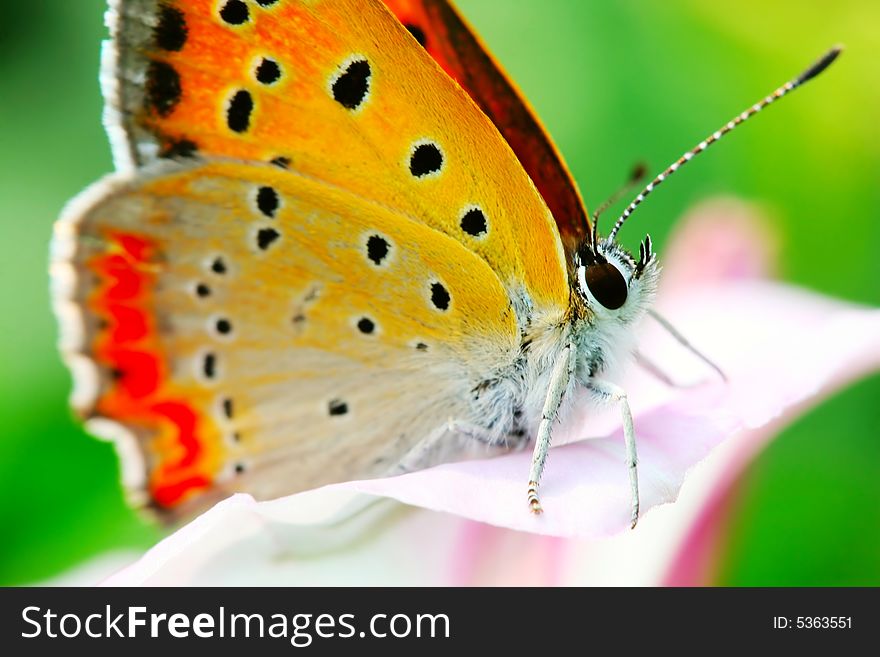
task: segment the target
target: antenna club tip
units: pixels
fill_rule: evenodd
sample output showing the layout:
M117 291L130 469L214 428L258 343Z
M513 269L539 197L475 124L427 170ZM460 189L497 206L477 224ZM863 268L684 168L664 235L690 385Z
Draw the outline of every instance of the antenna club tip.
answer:
M648 169L647 162L641 161L636 164L632 170L630 176L630 182L638 182L642 180L647 175Z
M843 45L837 44L831 48L818 60L808 69L797 78L796 85L799 85L817 76L830 66L834 62L844 49Z
M820 60L827 60L826 66L835 60L845 49L844 44L834 44L828 51Z

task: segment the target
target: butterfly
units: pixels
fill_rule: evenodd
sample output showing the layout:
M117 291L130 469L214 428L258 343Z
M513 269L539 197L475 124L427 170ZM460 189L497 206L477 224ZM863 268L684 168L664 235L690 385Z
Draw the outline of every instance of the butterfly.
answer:
M631 521L639 518L635 433L625 391L605 376L633 350L633 330L654 301L660 266L647 236L634 257L614 239L622 223L663 174L637 198L607 236L601 238L561 157L530 107L456 10L445 0L111 0L107 18L112 38L103 48L101 82L116 171L72 200L55 227L52 262L55 308L61 324L61 349L74 377L72 403L93 433L116 441L131 498L171 518L183 517L237 490L267 499L343 480L393 474L459 457L475 445L514 448L535 440L534 456L526 487L529 509L541 512L538 490L556 419L584 390L588 400L613 402L621 409L632 495Z

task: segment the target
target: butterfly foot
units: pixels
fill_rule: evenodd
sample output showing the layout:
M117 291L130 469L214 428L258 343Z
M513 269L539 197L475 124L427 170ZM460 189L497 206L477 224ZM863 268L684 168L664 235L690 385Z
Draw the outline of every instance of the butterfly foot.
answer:
M537 482L530 481L528 491L528 501L530 509L534 515L540 515L543 511L542 507L537 494Z
M635 528L638 522L639 516L639 511L637 503L632 509L631 520L631 529Z

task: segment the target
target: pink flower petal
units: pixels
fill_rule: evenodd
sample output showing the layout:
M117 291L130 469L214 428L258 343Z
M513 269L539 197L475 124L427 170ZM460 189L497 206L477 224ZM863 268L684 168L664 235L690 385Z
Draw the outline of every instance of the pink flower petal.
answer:
M758 207L732 198L720 198L703 202L691 209L676 225L667 249L660 255L664 264L663 285L667 292L678 287L688 288L697 285L713 285L717 282L771 277L775 270L778 240L767 222L762 219Z
M700 489L696 492L704 501L688 524L686 529L661 581L666 586L694 586L709 584L716 565L717 547L724 539L724 533L734 490L741 474L768 442L785 424L786 416L779 416L758 429L742 432L732 438L722 458L713 458L713 472L696 486ZM880 349L877 345L877 338L868 330L863 333L851 332L841 327L837 335L840 358L836 364L825 364L830 375L822 382L814 382L818 389L814 397L804 397L788 414L800 413L807 409L815 398L831 394L835 389L880 367Z
M712 504L744 461L757 451L783 421L844 382L880 367L880 311L855 307L787 286L757 279L769 266L769 251L761 253L762 237L747 214L730 204L710 211L711 230L694 218L670 253L658 308L699 348L722 366L730 381L723 385L708 368L650 322L643 329L638 348L681 382L699 384L688 388L668 388L634 367L624 380L633 408L637 433L643 518L636 531L628 531L629 489L619 417L612 409L593 409L581 403L558 430L541 489L546 514L535 518L526 509L525 492L530 453L521 452L490 459L450 464L393 478L342 483L261 504L244 495L230 498L158 545L139 562L109 579L107 584L256 583L460 584L619 583L682 581L693 574L669 569L666 563L700 564L683 535L695 537L693 546L712 536L701 532L716 509ZM416 512L383 497L432 510ZM720 465L700 464L714 450ZM588 543L581 539L617 536L612 540ZM350 508L372 503L371 507L356 515ZM677 505L662 506L676 499L681 489L684 498ZM692 469L700 475L682 484Z

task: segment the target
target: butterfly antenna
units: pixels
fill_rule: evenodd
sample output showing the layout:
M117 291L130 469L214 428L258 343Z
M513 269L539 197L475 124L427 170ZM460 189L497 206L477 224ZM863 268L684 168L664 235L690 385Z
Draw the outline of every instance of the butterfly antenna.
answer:
M624 195L628 193L645 178L647 171L647 165L643 162L639 162L634 167L631 172L627 181L610 197L603 202L592 214L592 221L593 227L591 233L593 250L596 251L598 239L598 220L601 214L621 199Z
M841 46L835 46L806 70L797 77L787 82L765 98L737 116L692 149L686 153L650 182L640 194L634 199L617 220L609 236L609 240L614 240L621 227L634 211L654 189L683 165L705 150L739 125L767 106L821 73L836 59L842 50Z

